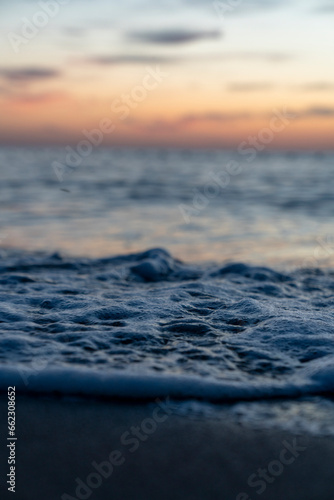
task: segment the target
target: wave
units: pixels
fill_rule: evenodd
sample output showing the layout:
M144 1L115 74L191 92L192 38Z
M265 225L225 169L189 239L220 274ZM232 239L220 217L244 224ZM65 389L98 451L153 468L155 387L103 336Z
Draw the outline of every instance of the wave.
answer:
M127 399L150 399L169 396L175 399L199 399L214 402L282 398L295 398L309 395L332 394L334 389L334 353L333 271L306 269L286 273L267 268L238 263L188 265L172 257L165 249L153 249L140 253L101 259L87 259L10 250L2 252L0 270L0 390L6 390L8 385L15 385L20 392L52 393Z
M303 396L328 395L334 394L334 375L333 356L319 363L315 363L309 368L285 381L270 382L255 380L215 380L210 377L202 378L194 376L160 375L128 373L124 374L111 371L105 372L92 369L72 368L46 368L36 373L36 369L28 369L22 366L18 366L14 368L4 366L0 367L0 391L6 392L9 383L16 387L16 391L34 394L47 394L100 397L122 400L150 400L169 397L174 400L182 400L195 399L209 402L222 403L228 402L299 398Z

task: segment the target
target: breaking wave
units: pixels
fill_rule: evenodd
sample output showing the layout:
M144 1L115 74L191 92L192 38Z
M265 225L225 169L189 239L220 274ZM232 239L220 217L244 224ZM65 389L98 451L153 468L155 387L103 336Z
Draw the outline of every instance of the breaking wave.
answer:
M177 399L198 399L217 402L295 397L334 393L334 272L308 269L286 273L239 263L220 265L189 265L174 258L164 249L153 249L142 253L102 259L87 259L10 250L2 251L0 270L0 389L6 390L9 382L24 392L88 395L129 399L150 399L167 396Z

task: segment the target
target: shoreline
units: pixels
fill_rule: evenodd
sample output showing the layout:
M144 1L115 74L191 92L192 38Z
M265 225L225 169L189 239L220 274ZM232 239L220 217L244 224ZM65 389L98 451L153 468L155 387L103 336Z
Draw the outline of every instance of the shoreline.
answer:
M192 417L173 414L171 409L164 401L154 404L125 404L121 403L33 397L18 395L16 424L17 440L17 493L19 500L70 500L82 498L96 500L111 498L118 500L212 500L217 498L227 500L252 500L259 498L266 500L333 500L334 486L332 479L332 459L334 455L334 438L299 435L279 430L257 430L228 418L224 421L199 415ZM5 464L7 451L5 447L7 399L1 395L0 404L2 446L0 453L0 461ZM13 498L6 490L4 498ZM4 491L4 477L1 482Z

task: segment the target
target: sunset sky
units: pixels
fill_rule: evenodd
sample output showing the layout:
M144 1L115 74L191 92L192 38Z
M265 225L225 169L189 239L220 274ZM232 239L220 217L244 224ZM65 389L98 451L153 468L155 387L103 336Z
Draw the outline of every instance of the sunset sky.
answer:
M334 1L312 0L224 0L220 2L205 0L123 0L118 2L79 0L53 0L38 2L27 0L2 0L0 8L1 56L0 67L0 144L73 145L86 138L92 129L100 129L100 134L91 135L100 144L122 146L162 146L235 148L268 127L275 111L288 112L294 116L267 146L274 149L332 149L334 125Z

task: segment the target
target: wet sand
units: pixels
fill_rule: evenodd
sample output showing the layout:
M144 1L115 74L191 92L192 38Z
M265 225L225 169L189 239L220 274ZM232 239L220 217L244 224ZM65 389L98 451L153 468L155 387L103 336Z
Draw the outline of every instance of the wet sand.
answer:
M253 500L259 498L266 500L332 500L334 496L333 465L334 451L334 439L294 435L280 431L254 430L238 424L230 419L224 421L203 417L193 417L171 414L171 407L158 404L129 404L88 400L68 400L53 398L24 397L17 394L16 496L6 490L4 477L7 472L6 423L7 401L3 395L0 400L1 462L1 498L16 498L20 500L64 500L83 499L110 500Z

